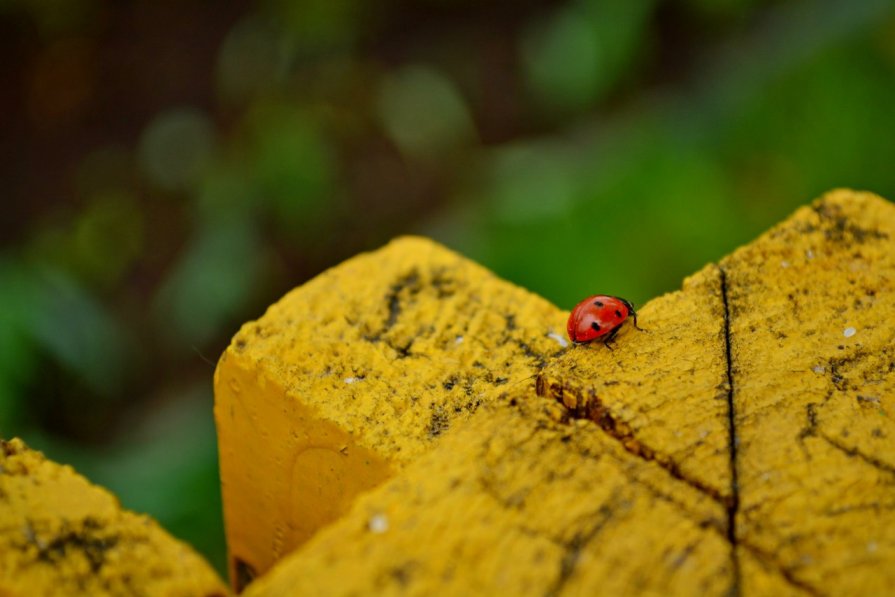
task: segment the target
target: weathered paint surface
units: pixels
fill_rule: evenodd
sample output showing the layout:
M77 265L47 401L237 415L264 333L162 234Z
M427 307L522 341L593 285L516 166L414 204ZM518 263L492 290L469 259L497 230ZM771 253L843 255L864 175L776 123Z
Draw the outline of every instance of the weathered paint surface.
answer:
M222 357L215 375L215 404L231 576L237 588L347 511L356 495L383 482L434 445L446 430L468 419L500 389L532 377L542 365L564 350L565 315L547 301L507 282L454 253L422 238L401 238L375 253L355 257L288 294L257 321L244 325Z
M371 591L464 594L591 594L597 589L606 594L722 594L736 584L734 550L728 539L731 492L724 309L720 269L711 265L686 281L683 290L657 299L641 310L644 332L625 327L612 352L601 344L581 345L551 358L535 378L506 389L494 389L496 399L469 424L446 436L439 446L380 488L364 496L345 518L323 531L298 553L249 587L248 595L276 595L294 585L300 593L322 585L334 594ZM317 571L329 571L341 581L330 585Z
M12 597L85 595L89 596L126 595L208 597L228 595L229 591L206 562L190 548L166 533L149 517L122 510L116 498L108 492L91 484L68 467L46 460L41 453L28 449L19 439L0 441L0 595Z
M473 421L445 437L440 446L408 467L403 473L360 499L345 518L319 533L311 542L250 585L245 595L324 594L496 594L519 595L600 594L722 594L732 583L732 563L723 507L700 490L673 477L656 462L638 457L591 421L569 419L566 408L538 396L533 387L519 387L502 396L499 404L491 404Z
M482 592L569 594L882 594L895 585L895 387L895 262L895 207L872 194L833 192L750 244L688 279L681 291L658 298L638 310L643 333L626 325L611 352L599 344L556 350L533 342L554 341L548 330L562 330L564 315L547 306L513 318L479 315L485 322L466 328L461 342L448 349L442 329L464 318L437 319L439 300L432 276L419 276L412 309L382 312L385 322L400 322L416 352L415 369L401 368L409 358L389 345L368 353L354 345L380 345L390 328L371 341L341 320L329 333L346 341L336 354L328 342L309 344L305 336L279 327L275 344L260 346L243 368L273 389L266 401L310 409L309 419L274 428L299 433L323 423L350 448L364 448L380 475L359 498L360 483L339 507L344 514L334 524L322 519L312 539L249 587L248 595L385 593L416 594ZM458 363L469 363L465 350L494 341L485 356L507 344L529 348L491 363L525 362L501 384L475 379L472 393L481 403L473 416L463 409L436 438L416 432L422 420L410 401L441 400ZM351 313L382 292L301 294L316 281L290 295L290 313ZM401 241L363 261L373 288L388 288L396 262L426 262L422 241ZM374 384L316 393L295 390L312 367L377 371ZM277 444L258 429L229 437L228 450ZM241 337L248 346L251 328L243 328L219 369L218 388ZM390 434L412 439L395 453L383 448ZM242 398L243 417L258 411L249 398ZM265 363L301 370L290 377ZM482 270L458 260L454 272ZM223 467L225 483L240 483ZM323 415L323 401L340 413ZM314 486L314 477L290 481ZM237 500L242 494L238 485L228 493Z
M767 233L761 240L739 250L720 263L726 274L735 404L736 454L739 488L736 532L740 552L748 552L757 560L754 574L743 574L743 591L757 594L766 581L761 576L782 574L791 584L817 594L881 594L895 589L895 292L895 207L871 194L835 193L797 212L790 220Z

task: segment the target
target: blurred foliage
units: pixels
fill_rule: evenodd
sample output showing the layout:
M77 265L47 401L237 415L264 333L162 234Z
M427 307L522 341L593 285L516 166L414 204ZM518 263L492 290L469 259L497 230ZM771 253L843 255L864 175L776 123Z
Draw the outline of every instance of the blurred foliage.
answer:
M283 292L358 251L374 248L397 234L415 232L432 236L568 309L583 295L602 292L626 296L638 304L678 286L682 277L727 253L825 190L849 185L895 198L895 7L888 1L678 0L583 0L477 3L440 1L365 3L354 0L262 0L240 4L1 0L0 137L3 203L0 221L0 436L18 435L116 492L127 507L150 513L222 567L224 550L211 404L212 364L240 323L257 316Z

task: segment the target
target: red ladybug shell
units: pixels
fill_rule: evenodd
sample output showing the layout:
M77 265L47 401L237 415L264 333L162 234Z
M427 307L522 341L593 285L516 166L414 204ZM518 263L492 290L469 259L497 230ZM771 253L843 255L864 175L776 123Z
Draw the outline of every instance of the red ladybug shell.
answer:
M572 310L567 325L567 331L570 339L575 343L585 343L604 336L607 343L612 338L619 328L629 316L633 316L636 327L636 313L631 303L623 298L605 295L594 295L583 300Z

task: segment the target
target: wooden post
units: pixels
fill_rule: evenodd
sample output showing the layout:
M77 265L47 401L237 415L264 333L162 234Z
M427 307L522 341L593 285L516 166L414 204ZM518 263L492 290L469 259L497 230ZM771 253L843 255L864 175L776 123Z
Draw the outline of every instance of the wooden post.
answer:
M689 278L680 291L656 299L639 310L642 333L626 325L612 352L599 344L562 348L558 337L565 314L528 295L523 302L538 308L509 312L492 294L520 292L454 256L454 297L478 307L445 310L429 256L446 254L422 241L403 241L340 267L294 292L238 335L219 366L217 407L229 541L233 555L270 566L278 528L294 529L312 508L294 508L295 490L331 499L344 487L331 480L375 469L378 476L352 486L329 520L317 517L292 554L250 586L246 595L387 593L622 594L882 594L895 584L895 207L874 195L839 190L801 210L751 244ZM339 467L328 454L319 466L302 466L277 488L262 479L269 474L284 476L309 449L288 435L304 436L322 425L349 450L366 449L364 466ZM476 369L483 372L464 393L477 407L455 412L451 391ZM521 353L483 361L509 346ZM281 414L281 421L267 428L265 412ZM358 276L365 279L355 292L344 291ZM400 282L416 270L412 289ZM253 490L268 501L249 499ZM464 339L451 348L450 336Z
M43 455L27 448L21 440L0 441L0 595L11 597L42 595L146 595L222 597L230 593L208 564L189 547L171 537L150 518L121 509L118 499L105 490L92 485L69 467L46 460Z
M257 321L244 325L222 357L215 375L215 413L218 431L225 516L232 582L238 589L347 511L358 494L377 486L433 447L446 431L471 417L482 404L497 397L493 391L527 378L564 349L564 317L560 311L541 298L493 276L490 272L428 240L403 237L377 252L353 258L288 294Z

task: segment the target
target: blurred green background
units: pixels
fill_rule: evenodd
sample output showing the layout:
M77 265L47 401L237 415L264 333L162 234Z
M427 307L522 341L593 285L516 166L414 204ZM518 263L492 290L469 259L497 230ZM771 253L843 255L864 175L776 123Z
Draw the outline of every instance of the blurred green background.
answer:
M213 364L241 322L257 317L285 291L359 251L375 248L402 232L430 235L566 308L596 292L622 295L638 303L678 287L683 276L731 251L825 190L848 185L895 198L895 4L888 0L797 2L758 0L386 1L336 0L232 2L148 0L0 0L0 396L0 437L18 436L116 492L126 507L150 513L223 569L224 554L211 393Z

